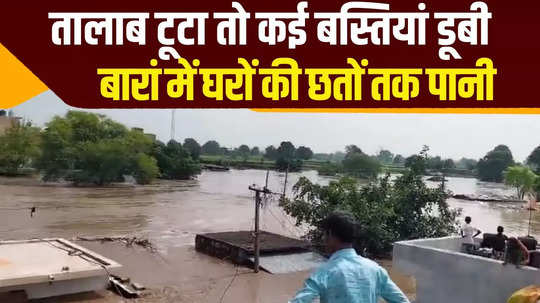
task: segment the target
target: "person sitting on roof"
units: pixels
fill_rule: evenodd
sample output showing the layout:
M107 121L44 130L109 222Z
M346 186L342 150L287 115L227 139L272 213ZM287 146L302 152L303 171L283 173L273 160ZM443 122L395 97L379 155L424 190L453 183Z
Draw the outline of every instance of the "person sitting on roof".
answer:
M503 260L506 246L506 242L509 238L507 236L503 234L504 230L503 226L498 226L497 229L497 234L493 239L492 247L493 249L493 255L495 259L499 260Z

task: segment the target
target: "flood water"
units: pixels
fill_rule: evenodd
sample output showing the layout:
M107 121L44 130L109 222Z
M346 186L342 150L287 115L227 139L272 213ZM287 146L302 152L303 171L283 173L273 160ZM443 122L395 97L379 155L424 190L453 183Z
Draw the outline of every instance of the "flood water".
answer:
M167 248L194 244L194 235L198 233L232 230L248 230L253 228L254 209L253 194L247 189L250 184L264 185L266 172L261 170L232 170L228 172L203 172L196 180L184 181L160 181L150 186L133 186L129 185L101 188L76 188L65 186L44 186L35 180L27 183L0 178L0 239L16 239L50 237L61 237L70 238L82 235L137 235L147 237L160 248ZM463 209L463 215L471 216L474 224L484 232L495 232L497 225L503 225L509 235L527 235L529 215L521 203L489 203L449 199L450 206ZM261 227L265 230L298 237L304 232L293 225L294 221L277 206L277 201L269 199L261 212ZM501 184L480 182L472 178L450 178L445 187L457 194L494 195L502 196L515 194L513 190ZM288 192L302 174L315 182L326 184L331 178L318 176L314 170L300 173L291 173L287 183ZM282 192L284 185L284 173L270 172L267 186L273 191ZM532 212L531 234L540 236L540 215ZM38 207L35 216L31 219L28 207ZM434 182L427 182L433 186L439 185Z
M228 172L204 172L194 181L160 181L148 186L123 185L103 188L78 188L62 185L45 185L34 179L16 178L0 178L0 239L22 239L52 237L101 236L129 235L148 238L160 251L156 254L139 247L127 247L119 243L84 242L78 243L124 265L118 273L146 286L152 291L138 302L151 303L159 302L222 303L250 302L265 303L287 302L311 272L305 271L280 274L254 273L249 269L237 267L228 262L197 253L194 248L194 238L197 233L252 229L254 216L253 193L247 189L250 184L264 185L267 172L259 170L233 170ZM529 213L523 209L521 203L486 203L449 199L450 206L463 208L463 215L472 216L474 224L485 232L493 232L497 225L504 225L509 235L523 235L527 233ZM261 211L261 229L298 238L305 231L293 225L294 220L286 215L273 199L268 199ZM513 194L512 190L501 184L479 182L475 179L449 178L446 188L460 194L507 196ZM118 297L111 292L101 292L54 298L42 302L68 302L107 303L118 302ZM377 261L388 270L391 277L411 300L415 299L416 285L414 279L393 269L390 260ZM318 176L315 171L289 174L288 187L289 196L292 186L302 174L315 182L326 184L333 179ZM282 192L284 187L284 173L270 172L267 187L276 192ZM532 235L540 235L540 217L533 212ZM34 217L30 217L30 207L38 207ZM439 186L434 182L427 182L431 186Z

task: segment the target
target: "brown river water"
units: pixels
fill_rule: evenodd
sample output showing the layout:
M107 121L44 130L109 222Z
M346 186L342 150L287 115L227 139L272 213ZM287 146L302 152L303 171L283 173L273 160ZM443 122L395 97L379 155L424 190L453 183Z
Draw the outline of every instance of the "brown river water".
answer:
M233 170L228 172L203 172L196 180L184 181L160 181L152 185L142 186L123 185L103 188L76 188L59 185L44 185L37 180L0 178L0 239L23 239L48 237L105 236L128 235L148 238L158 249L159 253L153 254L142 248L135 247L127 248L120 244L102 244L95 242L85 242L79 243L123 264L124 268L121 273L129 276L153 289L141 302L221 302L245 302L286 302L301 285L308 272L273 275L265 273L253 274L248 268L236 268L231 264L194 252L194 238L197 233L252 229L254 214L253 194L247 189L250 184L264 185L266 172L261 170ZM473 218L473 223L484 232L495 232L497 225L503 225L509 235L526 235L528 228L529 212L519 203L487 203L449 199L450 206L463 209L463 216L468 215ZM277 205L277 201L268 200L261 212L261 229L295 237L302 236L303 230L292 225L293 221ZM513 190L501 184L480 182L471 178L448 178L447 188L457 194L494 195L501 196L514 194ZM119 302L119 298L107 292L57 299L49 302ZM392 271L390 262L385 261L383 265L389 269L393 278L410 296L414 298L414 281ZM288 192L301 174L324 185L330 178L318 176L315 171L289 174ZM270 172L268 188L281 193L284 185L284 173ZM531 235L540 235L540 215L532 211ZM31 219L28 208L37 207L36 215ZM428 182L434 187L438 183Z

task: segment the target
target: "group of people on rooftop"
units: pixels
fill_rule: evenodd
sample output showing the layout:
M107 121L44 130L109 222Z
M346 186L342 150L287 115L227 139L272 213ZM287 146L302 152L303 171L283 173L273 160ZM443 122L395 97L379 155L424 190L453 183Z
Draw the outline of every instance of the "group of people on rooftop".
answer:
M410 303L407 297L390 278L386 270L375 262L358 255L353 247L353 242L356 226L355 220L350 214L341 212L334 212L323 221L324 241L330 256L329 260L309 277L304 283L303 287L289 303L310 303L319 297L320 303L377 303L380 297L390 303ZM493 251L493 256L500 260L504 260L503 264L512 263L518 265L529 263L529 253L526 246L517 238L504 236L504 227L498 226L496 235L492 237L490 245ZM461 230L463 252L473 253L479 249L474 240L482 232L471 224L471 217L466 217Z
M496 235L489 240L491 240L489 245L492 249L493 253L493 258L504 261L503 264L511 263L517 266L524 264L528 264L530 255L526 246L516 237L507 237L504 233L504 229L502 226L498 226ZM464 224L461 229L462 243L462 250L467 253L474 254L479 247L473 238L475 238L482 233L478 228L474 227L471 223L472 220L470 216L466 216Z

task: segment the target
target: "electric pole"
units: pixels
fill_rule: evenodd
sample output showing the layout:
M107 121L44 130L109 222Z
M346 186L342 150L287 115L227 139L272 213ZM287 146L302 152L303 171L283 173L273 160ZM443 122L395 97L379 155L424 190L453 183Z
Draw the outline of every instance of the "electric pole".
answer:
M172 109L171 114L171 123L170 136L171 136L170 140L174 140L175 136L175 109Z
M263 189L259 188L255 185L249 186L249 190L255 191L255 216L254 239L254 245L253 243L254 251L254 272L257 273L259 272L259 266L260 248L259 246L260 242L259 235L260 237L259 222L259 210L261 203L261 193L266 194L272 193L266 187L266 185Z

